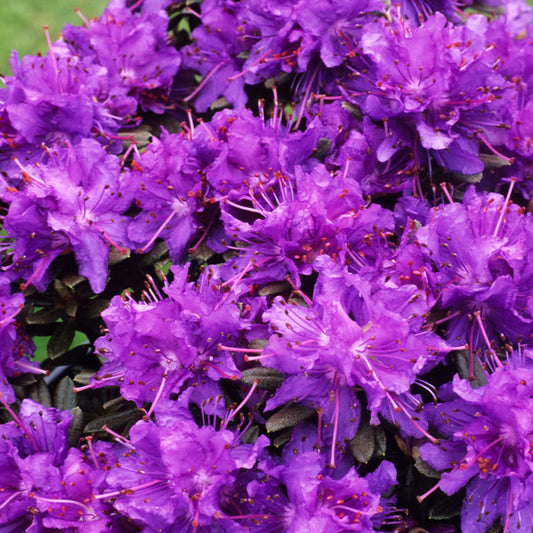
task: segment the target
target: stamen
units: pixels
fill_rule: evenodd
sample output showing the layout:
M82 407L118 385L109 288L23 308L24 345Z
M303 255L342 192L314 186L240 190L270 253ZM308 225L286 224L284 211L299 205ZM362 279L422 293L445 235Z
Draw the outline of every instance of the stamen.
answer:
M19 417L19 416L15 414L6 401L4 395L2 391L0 391L0 401L11 416L14 420L22 429L32 443L37 453L42 451L36 441L32 433L30 433L25 425Z
M455 203L454 202L450 194L447 189L447 185L446 182L442 182L439 184L443 192L450 203L451 204Z
M60 79L58 73L55 53L54 53L50 35L49 32L49 25L44 25L43 27L48 45L56 80L58 84L58 89L59 93L63 92Z
M139 0L136 2L131 6L129 7L130 11L133 11L138 7L145 1L143 0Z
M112 436L113 436L115 441L133 450L135 450L135 448L128 439L127 439L114 431L104 424L101 428L101 430L106 432Z
M517 180L517 178L516 177L512 177L508 192L507 193L504 204L501 211L496 227L493 233L494 236L498 236L498 233L503 220L505 215L506 210L509 204L510 198L514 185Z
M100 463L97 459L96 453L93 446L92 442L94 438L94 436L90 435L85 438L87 445L88 446L93 463L96 469L99 470L101 469L100 464Z
M272 51L272 49L270 49L262 55L253 63L245 70L235 75L228 78L228 81L232 82L233 81L243 76L250 71L250 69L254 67L263 61Z
M312 86L315 79L319 70L319 63L313 73L309 82L306 92L302 101L300 112L296 123L293 128L293 131L297 131L303 118L304 112L306 106L306 102L308 101Z
M167 225L172 219L180 210L178 207L169 214L165 220L160 226L159 228L145 246L137 250L138 253L145 253L147 249L151 247L155 241L166 227Z
M422 503L422 501L434 492L439 488L440 481L435 485L428 491L422 495L416 497L417 501L420 503Z
M132 495L136 491L141 490L145 488L151 487L157 484L166 481L163 479L158 480L154 480L131 488L125 489L121 489L121 490L108 493L98 494L92 496L93 499L97 500L116 497L126 495Z
M203 88L207 82L218 70L224 66L229 62L229 58L217 64L202 80L198 86L190 95L183 99L184 102L187 102L195 97Z
M154 410L156 405L160 399L161 398L168 376L166 373L162 375L162 380L160 384L159 388L150 408L144 418L149 419Z
M476 134L481 141L485 144L490 151L507 162L510 165L514 163L514 158L512 157L508 157L502 154L498 151L478 132L476 132Z
M316 446L318 451L320 452L321 448L321 438L323 421L324 409L320 407L319 406L316 410L318 416L317 429L317 442Z
M259 383L259 379L255 379L249 391L238 407L230 411L227 416L220 429L226 429L229 422L246 404L251 397L256 388Z
M119 245L115 243L109 235L96 224L92 221L89 221L89 224L95 228L102 236L107 242L120 251L121 254L123 255L127 254L127 248L119 246Z
M80 502L79 501L64 499L47 498L33 494L33 497L37 500L53 504L71 504L80 507L84 510L86 515L92 516L96 517L96 513L91 509Z
M335 380L335 404L334 421L333 434L331 446L330 462L329 467L333 469L336 468L335 459L336 443L338 431L339 411L340 409L339 400L338 377Z
M216 348L222 351L236 352L243 353L259 353L259 354L263 352L263 349L253 349L249 348L233 347L223 345L219 343Z
M17 359L14 362L17 366L21 368L26 370L31 373L35 373L47 376L51 373L47 370L42 369L38 367L31 366L31 365L24 362L24 360Z
M74 12L78 15L83 22L85 26L89 27L90 25L90 23L88 19L82 14L80 9L76 7L75 9L74 7Z
M497 366L503 366L503 364L492 347L483 324L481 317L481 313L479 310L474 312L475 317L478 324L483 337L488 348L491 354L492 355Z

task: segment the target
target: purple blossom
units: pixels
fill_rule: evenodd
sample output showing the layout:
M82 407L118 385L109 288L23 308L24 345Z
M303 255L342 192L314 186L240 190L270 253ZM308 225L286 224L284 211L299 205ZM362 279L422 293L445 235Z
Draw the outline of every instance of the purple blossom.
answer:
M128 450L120 460L119 467L111 469L107 476L107 482L121 491L101 495L104 499L113 497L116 509L150 527L164 531L207 531L241 531L240 526L222 511L220 504L223 488L232 484L240 468L249 469L254 466L258 455L266 443L266 437L261 437L252 445L239 443L239 435L223 426L219 431L210 426L198 427L194 422L176 419L167 425L159 427L152 423L140 421L131 430L131 441L124 440Z
M505 143L505 124L509 123L515 100L516 87L499 73L500 61L490 41L490 25L483 16L472 16L461 26L448 25L443 14L437 13L428 18L420 27L413 27L402 19L386 25L381 22L367 25L362 40L362 47L365 59L354 59L353 76L344 84L346 95L355 103L360 104L364 113L377 120L384 120L387 135L378 148L378 155L381 161L388 159L406 144L415 154L427 150L434 156L437 163L450 171L465 174L474 174L483 170L483 162L478 158L480 144L485 145L491 150ZM425 156L419 159L417 155L414 162L420 166L425 163ZM407 127L411 131L406 137L403 130Z
M75 145L83 139L94 137L106 144L112 144L104 135L115 134L122 122L123 115L115 116L106 108L105 77L105 69L70 53L57 46L44 57L25 56L20 63L18 55L14 51L10 61L13 75L5 78L6 89L2 89L0 112L2 119L2 146L9 151L2 155L2 167L12 175L17 173L17 166L9 159L16 154L22 161L36 162L48 158L42 148L43 143L50 146L58 142L67 141Z
M1 443L0 456L4 467L0 488L0 523L9 528L9 524L17 523L28 515L28 509L32 508L33 524L27 531L41 531L45 528L62 528L83 526L90 533L101 531L110 520L104 513L108 507L94 499L95 492L104 487L103 471L96 468L76 449L68 448L67 433L71 420L71 414L51 408L47 409L30 399L24 399L18 416L11 412L16 420L0 426Z
M416 232L417 244L422 247L427 267L426 272L432 289L439 300L439 307L449 310L450 314L446 336L452 344L459 345L468 343L472 350L479 348L493 352L492 341L499 343L500 334L512 342L530 338L533 325L530 308L531 267L529 246L532 220L519 208L497 193L478 194L471 187L464 195L463 202L446 205L434 210L429 224Z
M192 31L192 44L184 47L181 51L182 65L201 74L203 78L199 86L187 96L186 102L195 97L195 109L200 112L206 111L213 102L222 96L236 108L242 108L246 102L243 78L237 75L241 72L244 61L241 54L248 50L248 46L240 30L239 10L241 5L233 0L207 0L201 3L201 14L202 24Z
M124 107L132 114L136 112L136 103L138 100L142 107L156 113L164 112L171 83L180 66L181 60L179 54L169 43L167 34L168 16L164 10L147 10L139 14L126 7L125 0L112 0L97 21L87 21L87 27L75 27L68 24L62 32L67 44L73 52L105 68L111 109Z
M506 365L501 366L488 376L486 385L473 390L468 381L455 378L453 382L453 392L445 395L445 401L434 408L434 422L447 439L438 448L431 444L426 444L420 448L421 457L439 470L453 468L443 474L437 486L449 495L466 485L467 493L462 512L462 528L466 531L476 528L487 529L497 518L501 519L505 531L529 531L533 523L533 517L530 506L532 490L532 461L531 457L533 429L530 416L533 375L528 360L520 362L516 353Z
M199 161L193 152L195 145L178 135L170 135L164 129L160 140L154 137L143 154L135 158L132 180L137 183L138 190L135 194L137 207L142 210L128 225L128 237L143 251L150 248L157 237L163 238L168 245L170 256L175 263L181 261L187 253L187 245L199 226L196 215L204 209L201 204L202 192L202 183L198 175L200 168Z
M3 273L0 277L0 336L1 340L0 347L0 392L7 403L12 403L16 400L13 390L7 379L9 377L13 378L27 372L34 373L40 373L41 371L37 363L32 362L26 357L34 352L33 342L23 335L20 327L16 321L16 317L24 306L24 298L22 294L11 294L9 280Z
M258 464L263 470L256 471L253 477L246 476L242 482L247 481L246 490L248 498L242 497L236 505L244 518L251 516L247 522L251 531L279 533L296 533L312 527L317 531L374 531L374 526L382 523L385 501L380 497L396 483L394 465L385 461L373 472L361 478L352 466L343 470L332 472L325 467L324 456L312 448L314 440L303 427L297 426L281 462L262 461Z
M265 366L274 367L288 377L267 405L268 410L293 399L323 410L333 442L352 438L359 422L359 407L352 387L360 387L365 391L374 424L378 423L378 413L392 420L401 415L411 419L414 427L404 426L405 431L426 434L423 419L415 414L421 401L411 394L410 388L417 380L418 374L429 369L442 359L438 354L447 348L435 334L420 332L428 307L422 292L411 286L373 291L370 283L355 275L345 273L325 260L317 285L313 303L308 302L309 308L277 298L262 317L270 323L273 334L259 359ZM332 446L330 463L334 464L334 446Z
M121 170L118 158L109 154L93 139L85 139L76 145L56 145L50 152L50 159L46 165L36 165L22 170L25 187L14 196L4 220L4 228L10 237L16 239L13 255L12 272L40 289L45 287L51 276L47 270L53 259L70 248L74 253L78 262L80 274L86 276L95 292L103 292L107 279L107 262L110 244L125 252L123 247L129 245L126 235L126 219L121 216L129 207L132 201L133 191L128 186L128 172Z
M241 374L228 350L238 344L241 331L247 328L246 310L241 311L237 304L223 288L222 283L215 268L210 266L201 275L197 285L187 282L187 268L173 267L174 280L163 289L169 297L163 298L154 284L139 303L129 296L113 298L110 307L101 314L106 322L108 333L96 341L96 349L106 360L88 388L113 384L120 385L123 396L142 406L143 402L153 402L150 412L172 392L179 392L184 382L190 384L208 379L217 381L222 378L237 379ZM224 345L225 350L218 350L218 344Z

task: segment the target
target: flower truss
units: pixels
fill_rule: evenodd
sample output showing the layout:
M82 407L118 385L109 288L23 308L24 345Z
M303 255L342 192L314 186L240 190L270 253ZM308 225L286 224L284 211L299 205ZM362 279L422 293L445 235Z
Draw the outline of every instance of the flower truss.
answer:
M112 0L101 16L64 29L43 55L20 57L13 51L0 94L0 465L0 532L285 533L532 532L533 520L533 12L524 0L398 0L250 0Z

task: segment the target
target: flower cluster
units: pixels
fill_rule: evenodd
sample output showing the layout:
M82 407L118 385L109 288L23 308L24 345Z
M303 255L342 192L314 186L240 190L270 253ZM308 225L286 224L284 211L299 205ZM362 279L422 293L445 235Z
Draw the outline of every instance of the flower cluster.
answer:
M434 532L530 532L533 527L533 222L531 218L533 183L533 12L523 0L479 2L475 1L289 0L279 2L216 0L186 3L169 0L112 0L100 18L66 27L45 56L11 57L11 72L0 91L0 207L1 211L0 330L0 531L230 532Z

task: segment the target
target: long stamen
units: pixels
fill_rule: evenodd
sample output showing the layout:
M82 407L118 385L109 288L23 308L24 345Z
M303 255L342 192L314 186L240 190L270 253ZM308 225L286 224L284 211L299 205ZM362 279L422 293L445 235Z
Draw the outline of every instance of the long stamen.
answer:
M56 59L55 53L54 53L50 35L49 32L49 28L48 24L43 26L50 54L55 75L58 86L59 93L63 92L60 78L59 77L59 73L57 68Z
M335 404L334 421L332 442L331 447L330 462L329 467L333 469L336 468L335 459L336 443L338 431L339 411L340 411L339 398L339 392L338 385L336 382L335 393Z
M172 219L179 211L179 209L175 209L170 213L162 224L145 246L137 250L138 253L145 253L147 249L149 249L153 244L158 237Z
M505 199L504 205L503 206L495 229L493 233L494 236L498 236L498 233L503 220L504 220L505 213L507 208L509 204L510 198L514 185L518 178L514 177L512 178L511 179L511 183Z
M215 66L202 80L198 86L190 95L183 99L184 102L187 102L195 97L203 88L209 79L221 68L229 62L229 58L215 65Z
M481 313L479 310L474 312L475 317L478 324L483 337L488 348L491 354L492 355L497 366L503 366L503 364L492 347L481 318Z
M116 244L110 236L96 224L92 221L89 221L90 225L96 229L102 236L107 242L120 251L121 254L124 255L127 253L127 249Z
M293 131L297 131L303 118L304 112L306 106L306 102L308 101L313 83L319 70L319 66L318 64L313 73L309 82L308 87L304 96L301 107L299 116L295 125L294 125Z
M86 514L92 516L96 516L95 512L91 509L78 501L65 499L60 499L48 498L40 496L33 494L33 497L37 500L53 504L71 504L80 507L84 510Z
M229 422L246 404L251 397L256 388L259 383L259 379L254 379L254 381L250 389L250 390L240 404L235 409L231 409L222 425L222 429L226 429Z
M146 488L148 488L165 481L166 480L160 479L158 480L154 480L131 488L125 489L121 489L121 490L108 493L93 495L93 499L97 500L102 499L111 498L125 495L131 495L140 490Z
M26 426L22 421L18 415L10 408L9 404L5 400L3 392L0 391L0 401L15 421L22 429L32 443L34 447L36 452L42 452L32 433L29 432Z
M243 76L247 73L254 67L263 61L272 51L270 48L268 51L263 54L258 58L245 70L241 72L240 73L228 78L228 81L232 82L233 81Z
M168 376L167 374L163 374L162 380L156 395L149 410L145 416L146 419L149 419L162 395Z
M481 141L485 144L490 151L507 162L507 163L512 164L514 163L514 158L505 156L498 151L478 132L476 134Z
M445 182L441 182L440 185L441 188L446 197L450 203L451 204L455 203L454 202L453 199L450 194L447 188L447 186Z

